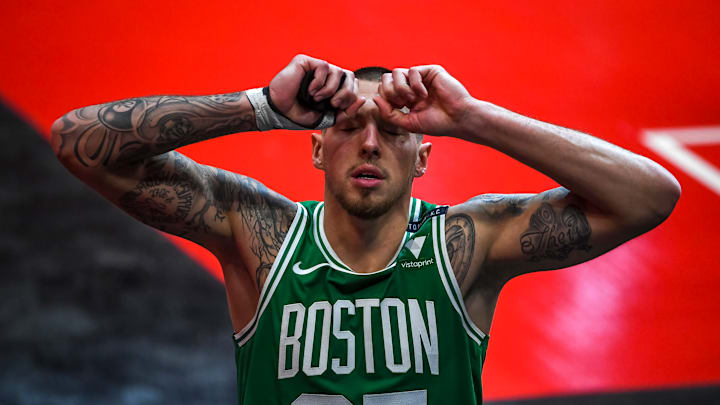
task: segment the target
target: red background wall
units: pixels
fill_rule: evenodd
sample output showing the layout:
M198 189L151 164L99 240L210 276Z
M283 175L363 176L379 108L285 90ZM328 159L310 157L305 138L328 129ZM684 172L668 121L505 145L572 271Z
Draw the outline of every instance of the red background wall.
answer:
M119 3L80 1L66 3L27 1L3 5L0 14L0 95L46 134L53 120L72 108L128 97L156 94L211 94L263 86L297 53L305 53L351 69L369 65L395 67L434 63L443 65L477 97L543 120L585 131L657 160L675 174L683 187L683 195L672 217L659 228L591 262L566 270L525 276L510 282L503 292L497 310L484 377L486 398L720 383L720 310L717 248L718 195L640 144L641 131L648 128L720 125L720 68L720 2L704 1L511 2L468 1L364 2L203 2L165 1ZM195 160L252 176L294 200L322 199L322 174L311 167L309 133L278 132L229 136L182 148ZM434 147L428 174L414 185L416 197L450 205L484 192L537 192L554 186L554 181L492 150L452 139L432 138ZM216 274L217 262L205 252L187 242L175 240ZM719 145L692 148L712 163L720 165Z

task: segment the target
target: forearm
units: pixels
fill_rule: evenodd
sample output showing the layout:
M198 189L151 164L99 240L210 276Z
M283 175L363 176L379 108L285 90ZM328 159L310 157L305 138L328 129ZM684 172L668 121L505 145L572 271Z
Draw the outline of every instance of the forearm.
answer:
M256 130L255 112L243 92L208 96L155 96L123 100L76 109L64 115L53 124L51 142L56 153L62 160L74 162L86 167L102 167L109 168L123 166L196 142L232 133Z
M528 118L485 102L477 102L470 111L466 125L467 140L489 146L547 175L600 210L639 225L646 224L655 225L669 215L680 193L680 186L674 177L665 169L651 160L589 135Z

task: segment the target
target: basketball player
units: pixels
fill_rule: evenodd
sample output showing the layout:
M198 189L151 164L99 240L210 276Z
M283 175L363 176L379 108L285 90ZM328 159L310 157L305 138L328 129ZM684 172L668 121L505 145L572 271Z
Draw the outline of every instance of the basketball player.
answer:
M670 214L680 194L679 183L655 162L588 135L531 119L477 99L440 66L420 66L386 72L380 68L361 69L357 74L308 56L298 54L265 88L212 96L161 96L137 98L76 109L57 120L52 128L52 145L61 162L73 173L129 214L153 227L199 243L217 256L224 272L235 343L239 397L241 404L481 404L481 374L493 312L501 289L511 278L528 272L561 268L587 261L657 226ZM322 129L312 135L312 163L325 174L324 202L292 202L252 178L196 163L172 149L225 134L278 129ZM482 194L456 206L436 205L411 197L412 180L425 174L432 148L422 135L453 137L491 147L555 179L562 187L535 194ZM305 73L315 71L308 91L315 101L328 100L337 111L319 112L300 107L296 97ZM256 146L248 139L239 155L252 153Z

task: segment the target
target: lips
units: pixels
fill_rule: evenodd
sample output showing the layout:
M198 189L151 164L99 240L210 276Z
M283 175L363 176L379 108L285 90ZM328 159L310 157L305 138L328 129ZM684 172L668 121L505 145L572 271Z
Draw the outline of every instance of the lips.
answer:
M373 188L378 186L384 181L385 177L380 169L370 164L363 164L351 172L352 182L355 185L362 188Z
M374 166L367 164L363 164L357 168L351 173L351 177L356 178L362 178L377 179L381 180L385 178L381 170Z

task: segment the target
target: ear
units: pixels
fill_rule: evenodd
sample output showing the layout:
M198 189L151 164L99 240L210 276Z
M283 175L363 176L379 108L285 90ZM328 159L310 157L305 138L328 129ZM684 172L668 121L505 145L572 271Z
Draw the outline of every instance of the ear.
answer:
M323 145L323 134L319 133L311 133L312 149L312 162L314 167L321 170L324 170Z
M427 168L429 155L431 151L432 145L430 142L425 142L420 145L418 149L418 156L416 160L414 175L416 177L422 177L425 173Z

